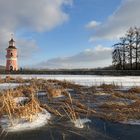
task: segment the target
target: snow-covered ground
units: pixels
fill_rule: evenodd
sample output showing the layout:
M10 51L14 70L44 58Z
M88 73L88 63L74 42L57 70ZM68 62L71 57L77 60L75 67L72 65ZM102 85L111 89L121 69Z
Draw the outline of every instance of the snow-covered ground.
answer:
M18 86L25 85L29 85L29 83L22 83L24 84L20 83L0 83L0 90L7 89L16 88Z
M50 79L65 80L73 82L78 84L90 86L95 85L99 85L103 83L110 84L114 83L115 84L121 86L140 86L140 76L101 76L97 75L99 76L93 75L12 75L12 77L22 77L24 79L29 79L33 78L42 79ZM5 75L0 76L3 77L5 77Z
M0 90L5 89L6 89L14 88L21 85L23 84L15 83L0 83Z

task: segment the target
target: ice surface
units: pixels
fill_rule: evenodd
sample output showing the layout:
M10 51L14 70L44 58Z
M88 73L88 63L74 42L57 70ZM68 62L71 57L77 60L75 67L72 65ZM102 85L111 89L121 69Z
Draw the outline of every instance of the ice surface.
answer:
M133 125L140 125L140 120L136 120L130 119L132 120L129 120L121 122L120 123Z
M34 120L31 122L28 121L24 119L15 119L13 120L14 124L15 125L11 125L10 121L8 117L9 116L3 116L5 117L1 118L0 123L2 127L5 131L11 132L16 131L21 131L26 130L33 129L44 126L44 125L48 123L48 119L49 120L51 116L50 113L49 113L45 110L35 115L34 116Z
M84 128L84 125L89 122L90 122L92 121L86 118L83 119L77 119L74 121L72 121L74 124L76 128Z
M40 92L37 92L37 96L44 96L48 94L44 91Z
M59 95L57 96L52 97L54 98L60 98L65 96L63 95Z
M29 85L29 83L0 83L0 90L7 89L15 88L15 87L23 85Z
M5 89L6 89L14 88L21 85L23 84L15 83L0 83L0 90Z
M25 101L29 99L28 97L15 97L14 100L16 103L20 103Z
M108 84L112 84L112 83L117 85L120 86L127 86L125 87L132 86L140 86L140 76L101 76L97 75L99 76L93 75L12 75L12 77L22 77L24 79L30 79L34 78L41 79L50 79L65 80L79 84L89 86L96 85L100 85L104 83ZM6 77L6 75L2 75L1 77Z

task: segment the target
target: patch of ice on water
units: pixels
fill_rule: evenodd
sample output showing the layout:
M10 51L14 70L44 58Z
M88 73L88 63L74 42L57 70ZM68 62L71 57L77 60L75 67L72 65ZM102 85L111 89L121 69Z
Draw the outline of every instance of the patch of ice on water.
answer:
M124 87L120 87L117 89L115 90L123 91L127 91L131 89L131 87L127 86L122 86Z
M28 121L24 119L14 119L13 121L14 125L11 125L11 123L8 117L9 116L3 116L5 117L1 118L0 123L2 127L5 131L12 132L17 131L21 131L33 129L44 126L44 125L48 123L48 119L49 120L51 116L50 113L49 113L45 110L41 111L43 112L38 113L32 117L34 118L32 122Z
M140 125L140 120L138 120L130 119L132 120L122 121L120 123L133 125Z
M28 97L15 97L14 100L16 103L20 103L25 101L29 99Z
M65 96L63 95L59 95L57 96L53 96L53 98L60 98Z
M100 95L103 96L101 95L105 96L103 95L109 96L112 94L110 93L111 94L103 92L102 92L98 92L93 95Z
M86 118L83 119L77 119L71 122L75 123L74 124L76 128L84 128L84 125L89 122L90 122L92 121Z
M29 83L0 83L0 90L7 89L15 88L22 85L29 85Z
M0 88L1 90L6 89L14 88L23 84L15 83L0 83Z
M42 92L37 92L37 96L45 96L47 93L44 91L40 91Z

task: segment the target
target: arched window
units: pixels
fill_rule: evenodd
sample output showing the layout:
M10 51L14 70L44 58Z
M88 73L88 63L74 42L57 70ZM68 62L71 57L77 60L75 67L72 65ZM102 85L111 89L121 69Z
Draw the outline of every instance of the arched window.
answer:
M10 71L13 71L13 66L10 66Z

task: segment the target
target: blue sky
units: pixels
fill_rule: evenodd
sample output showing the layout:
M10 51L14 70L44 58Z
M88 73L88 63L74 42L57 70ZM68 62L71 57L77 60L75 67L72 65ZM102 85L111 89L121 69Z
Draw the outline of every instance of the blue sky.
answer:
M106 4L105 0L78 0L74 1L72 6L63 9L68 13L70 18L67 22L60 26L52 30L53 31L43 33L36 36L36 40L38 41L38 45L42 47L44 51L44 55L47 54L46 58L54 57L59 56L65 56L74 54L84 50L87 48L91 48L101 43L105 43L104 41L96 42L89 42L89 38L93 31L91 31L85 28L85 25L90 21L94 19L95 20L102 22L116 9L119 4L120 0L109 0L107 1L111 4ZM46 52L51 52L49 53ZM44 56L43 57L44 60Z
M9 7L8 12L2 8L0 11L6 15L2 17L2 20L0 24L0 28L2 28L0 35L3 38L2 49L5 48L7 42L10 37L10 33L13 32L17 43L17 47L19 51L19 66L22 67L33 67L31 66L42 68L89 68L102 67L106 66L111 65L111 47L117 40L130 26L139 25L140 21L132 20L134 18L133 14L139 14L138 0L45 0L40 0L39 5L37 0L30 0L30 2L26 0L20 3L16 0L13 0L12 7L19 10L19 14L13 11ZM4 54L5 53L1 52L1 64L5 64ZM11 4L7 0L4 2L0 0L0 8L8 3ZM125 23L131 20L130 24ZM10 25L6 23L12 21Z

